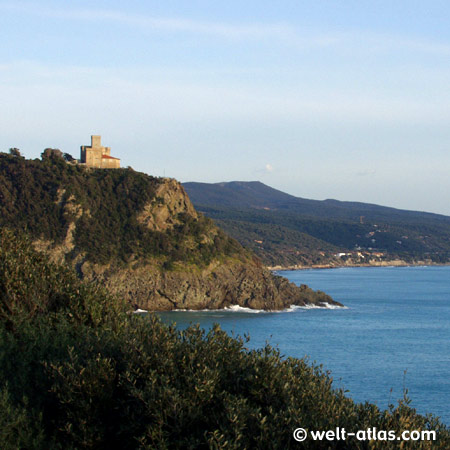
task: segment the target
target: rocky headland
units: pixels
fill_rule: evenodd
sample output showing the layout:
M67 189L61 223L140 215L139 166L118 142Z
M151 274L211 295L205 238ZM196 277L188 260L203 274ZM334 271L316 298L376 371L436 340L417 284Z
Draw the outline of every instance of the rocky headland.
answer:
M0 158L0 194L5 201L1 204L1 226L24 229L32 236L35 248L50 255L53 261L71 265L82 279L103 285L112 293L126 299L134 308L156 311L180 309L217 309L237 305L254 309L281 310L293 305L326 307L330 305L341 305L324 293L314 291L303 285L299 287L285 279L273 274L252 254L218 228L212 221L196 211L180 183L173 179L152 177L129 169L102 170L71 166L58 156L31 161L15 156L2 154Z

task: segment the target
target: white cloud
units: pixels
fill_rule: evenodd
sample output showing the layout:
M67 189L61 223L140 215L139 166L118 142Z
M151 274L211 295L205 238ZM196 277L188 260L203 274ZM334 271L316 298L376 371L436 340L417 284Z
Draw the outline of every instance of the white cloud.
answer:
M331 121L336 123L362 124L370 122L381 124L432 124L437 126L446 124L450 118L448 107L448 96L424 98L411 96L393 96L376 92L332 92L321 86L308 92L299 90L293 92L282 88L268 89L264 86L236 85L221 85L201 80L188 81L181 79L163 80L158 73L152 75L151 71L134 71L131 77L127 70L38 64L31 62L17 62L0 65L0 94L4 102L20 117L21 109L44 108L53 99L56 104L61 99L60 106L71 106L71 111L83 111L84 115L94 115L101 111L108 115L121 116L121 112L132 110L136 116L154 117L157 121L161 119L208 122L222 120L235 122L242 121L278 121L289 125L300 122ZM84 105L90 105L88 112Z
M17 1L0 3L0 10L49 18L97 23L102 22L108 22L140 29L145 32L169 32L207 35L230 39L242 40L249 39L277 39L288 45L300 48L314 48L327 47L347 49L357 47L367 51L396 52L400 50L445 56L450 56L450 44L446 42L389 33L380 33L357 29L347 32L329 30L325 31L301 28L288 22L270 23L249 23L239 24L224 22L195 20L178 17L160 17L109 9L69 8L66 4L63 8L52 8L40 6L29 2L23 2Z
M19 2L0 4L0 9L51 18L95 22L106 21L150 31L176 32L215 35L221 37L236 39L256 39L276 37L285 39L294 37L295 29L286 23L253 24L246 24L238 25L229 23L209 21L204 21L173 17L158 17L140 14L134 14L116 10L98 9L81 9L64 7L64 9L39 7L30 3Z
M274 169L272 165L270 163L266 163L264 167L254 171L255 174L264 175L270 174L273 173Z
M450 44L446 42L440 42L428 39L411 37L399 35L364 32L362 35L362 40L373 47L384 50L394 51L397 50L409 51L419 53L432 54L444 56L450 56Z

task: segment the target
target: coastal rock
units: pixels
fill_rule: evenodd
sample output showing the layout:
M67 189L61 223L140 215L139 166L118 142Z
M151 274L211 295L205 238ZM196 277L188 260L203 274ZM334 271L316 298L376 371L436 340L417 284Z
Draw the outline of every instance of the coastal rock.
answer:
M71 251L72 263L81 277L86 280L102 284L112 293L126 299L133 307L153 311L184 309L198 310L207 309L220 309L233 305L262 310L281 310L293 305L303 306L312 304L322 308L328 305L343 306L322 292L316 292L304 285L299 287L282 277L274 275L255 258L250 256L243 260L229 257L214 260L204 270L190 264L176 263L172 270L166 270L156 261L137 261L124 267L113 262L106 265L95 264L84 259L81 253L74 252L73 246L54 246L51 251L48 245L46 249L54 259L60 259L64 250ZM142 211L137 213L137 221L153 231L165 232L179 225L180 214L185 214L196 220L200 217L180 183L172 179L162 179L156 190L154 199L145 205ZM218 233L218 228L212 224L202 236L202 243L210 243ZM69 225L65 241L71 241L79 215L78 213ZM189 246L190 236L186 236L185 244ZM70 207L74 208L72 198Z
M183 270L163 271L152 265L143 266L135 269L115 269L86 263L81 267L84 278L104 285L109 291L126 299L136 308L155 311L182 309L200 310L207 309L219 309L235 305L253 309L270 310L281 310L293 305L303 306L310 305L325 307L329 305L343 306L321 291L316 292L305 285L299 287L282 277L273 275L272 273L256 264L251 265L238 262L224 264L213 264L201 271L191 271Z

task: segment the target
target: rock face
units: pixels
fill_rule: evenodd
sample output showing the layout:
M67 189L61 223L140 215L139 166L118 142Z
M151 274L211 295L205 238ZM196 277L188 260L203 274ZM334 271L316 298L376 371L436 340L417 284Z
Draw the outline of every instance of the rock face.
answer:
M138 222L144 225L154 231L165 231L172 228L176 225L180 223L177 219L178 214L187 214L195 219L198 219L198 214L186 194L181 184L172 179L167 179L164 183L160 184L156 190L155 197L150 203L145 206L142 212L138 214L137 218Z
M316 292L304 285L298 287L284 278L274 275L266 269L254 257L248 257L244 261L233 258L215 260L204 269L194 268L188 265L178 265L172 270L163 270L159 265L149 262L132 267L115 267L98 265L85 262L78 265L78 269L83 278L104 285L109 291L126 299L136 308L154 311L181 309L199 310L204 309L220 309L233 305L264 310L281 310L293 305L303 306L314 305L325 307L329 305L341 305L323 292ZM157 189L155 199L146 205L137 215L138 221L153 230L163 232L178 225L178 214L186 214L196 219L200 217L179 182L167 178ZM210 241L217 233L217 228L213 225L203 237L203 241Z
M166 270L153 261L140 261L136 264L125 267L113 264L101 265L84 260L80 252L72 261L80 275L86 280L102 284L111 292L126 299L136 308L154 311L181 309L220 309L233 305L264 310L281 310L293 305L303 306L312 304L322 308L331 305L341 305L322 292L316 292L304 285L298 287L284 278L276 276L266 269L254 258L249 256L245 260L233 258L221 258L210 263L208 267L201 269L185 264L178 264L171 270ZM155 198L144 206L143 210L137 213L137 221L153 231L164 232L173 228L179 224L179 214L186 214L197 220L199 216L179 182L172 179L164 179L156 190ZM39 240L38 247L48 250L55 261L64 259L64 249L73 253L74 245L52 246L48 242L46 247ZM68 228L68 235L65 242L72 242L72 236L81 213L79 208ZM211 226L202 238L204 242L211 241L218 232L216 226ZM71 198L70 208L77 208Z
M305 285L298 287L286 279L273 274L257 264L247 264L240 262L213 265L199 272L191 272L178 270L164 271L149 265L134 269L121 269L112 271L105 267L86 264L81 268L85 278L105 285L109 291L128 299L135 308L157 311L179 309L219 309L234 305L255 309L272 310L281 310L293 305L303 306L312 305L325 307L329 305L341 305L322 292L315 292Z

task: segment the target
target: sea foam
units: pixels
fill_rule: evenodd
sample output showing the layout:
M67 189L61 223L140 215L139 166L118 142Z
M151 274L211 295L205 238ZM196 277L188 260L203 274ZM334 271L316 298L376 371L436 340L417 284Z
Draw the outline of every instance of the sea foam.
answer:
M325 302L321 303L326 306L320 306L312 304L302 306L296 305L292 305L282 310L272 310L254 309L237 305L231 305L222 309L203 309L199 310L177 309L172 311L179 312L226 312L231 313L235 312L244 313L254 314L267 313L279 313L294 312L298 310L321 309L349 309L345 306L333 305Z

